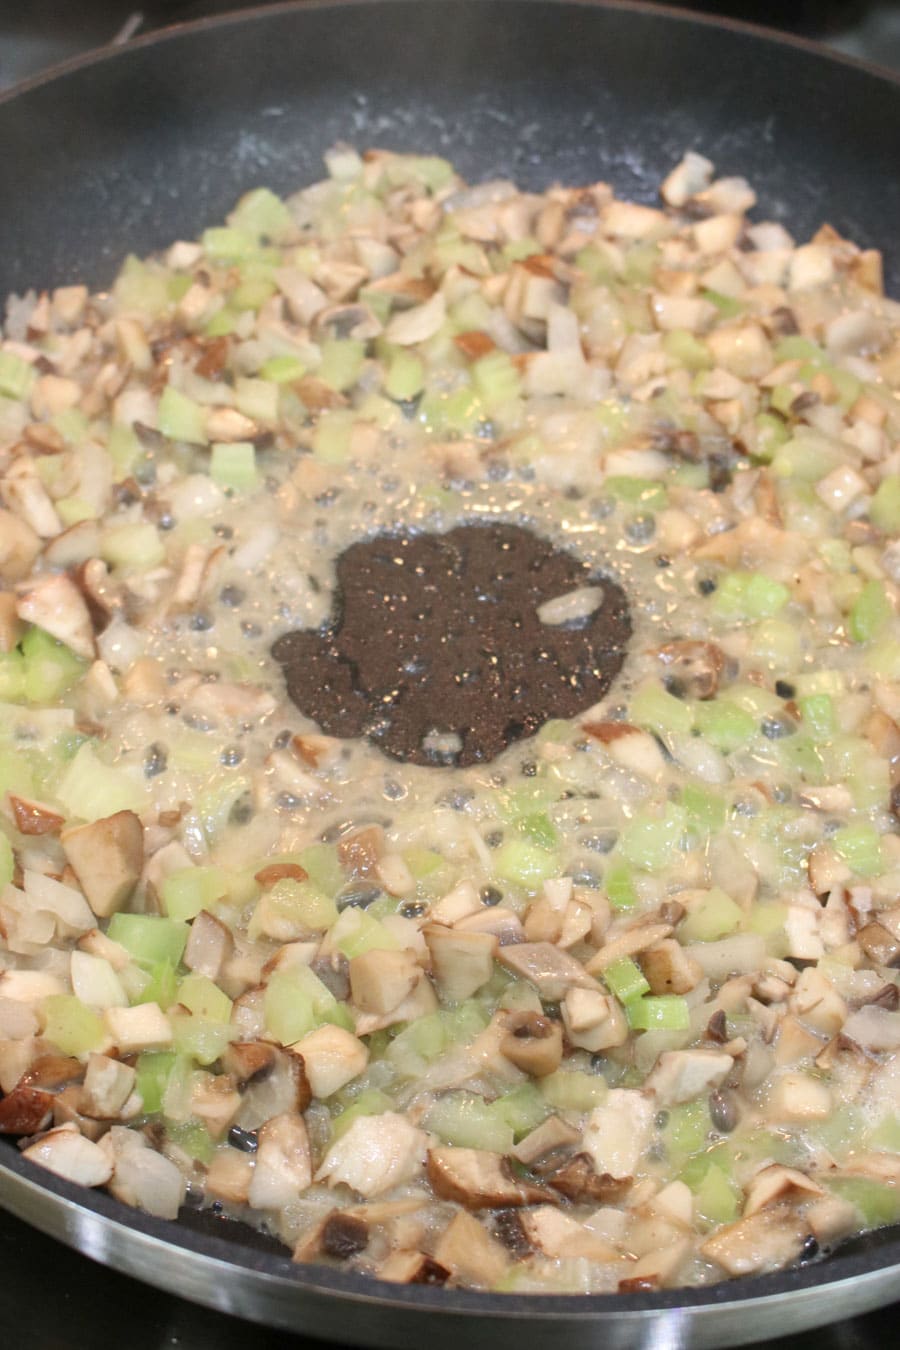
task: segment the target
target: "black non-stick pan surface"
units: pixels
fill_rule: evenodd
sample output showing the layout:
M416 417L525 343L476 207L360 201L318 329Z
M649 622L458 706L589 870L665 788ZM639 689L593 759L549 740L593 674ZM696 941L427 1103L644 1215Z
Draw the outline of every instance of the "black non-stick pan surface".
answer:
M825 220L862 245L883 247L889 289L900 295L900 82L803 45L653 7L522 0L342 0L282 6L184 27L66 67L0 101L0 294L77 281L110 282L125 252L148 252L221 218L241 192L262 183L282 192L321 177L321 154L336 141L448 155L470 179L509 174L526 186L609 180L620 194L653 202L658 183L689 146L711 156L721 173L747 175L759 190L759 215L784 221L799 239ZM9 1147L0 1158L0 1200L9 1210L101 1262L212 1307L314 1336L367 1345L460 1349L726 1346L847 1318L900 1295L900 1238L888 1231L799 1270L710 1288L617 1297L505 1296L387 1285L337 1271L292 1265L281 1253L217 1222L172 1224L127 1210L105 1195L85 1192L35 1169Z

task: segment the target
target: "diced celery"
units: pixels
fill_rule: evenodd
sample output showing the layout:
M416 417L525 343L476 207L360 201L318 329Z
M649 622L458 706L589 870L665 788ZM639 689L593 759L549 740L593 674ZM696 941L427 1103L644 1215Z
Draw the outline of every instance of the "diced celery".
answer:
M394 1109L394 1103L387 1094L377 1089L368 1089L355 1098L353 1102L332 1120L332 1139L338 1139L343 1135L354 1121L360 1117L384 1114Z
M427 391L423 396L419 409L419 416L435 432L441 434L456 432L463 434L473 432L481 415L481 403L474 390L466 386L450 393Z
M748 931L764 937L767 941L777 938L784 930L784 925L787 918L787 906L779 902L761 902L757 901L748 912L745 919L745 926Z
M708 1224L716 1226L733 1222L739 1215L743 1199L741 1190L727 1172L714 1161L705 1170L703 1177L694 1188L694 1205L696 1214Z
M640 507L643 511L654 512L662 510L667 504L667 493L664 485L651 479L614 475L605 479L604 486L605 491L615 498L632 506Z
M5 834L0 833L0 893L12 880L15 869L15 861L11 843Z
M757 722L753 715L733 704L720 700L698 703L695 712L697 723L703 737L719 750L728 753L746 744L754 735L757 729Z
M193 972L185 976L181 981L178 988L178 1001L194 1014L214 1022L228 1022L232 1011L232 1000L209 978L201 974Z
M235 405L240 413L263 425L273 425L278 422L280 392L278 384L267 379L249 378L237 378L234 389Z
M80 748L64 774L56 790L56 796L69 815L89 822L107 817L123 810L141 811L146 802L146 789L143 783L126 770L104 764L97 756L90 743L86 742Z
M0 350L0 394L11 399L24 400L29 396L35 377L35 371L32 364L13 352Z
M201 241L207 257L214 262L238 263L258 255L259 241L253 232L247 229L228 227L211 227L203 233Z
M78 446L86 439L90 428L89 422L85 414L79 409L71 408L62 411L54 416L53 425L68 444Z
M137 462L144 452L136 434L131 425L117 424L110 428L107 444L107 449L112 459L115 477L117 481L132 474Z
M202 1065L208 1065L219 1059L227 1047L239 1034L239 1029L223 1021L176 1009L170 1009L168 1014L172 1029L172 1043L177 1053L187 1056Z
M552 1107L563 1110L590 1111L605 1100L608 1089L606 1081L600 1074L594 1075L579 1071L568 1071L560 1069L551 1074L540 1079L538 1086L543 1097Z
M138 1057L135 1066L136 1070L135 1089L142 1099L144 1113L148 1115L161 1111L166 1086L176 1060L176 1053L168 1051L143 1052Z
M690 371L698 371L710 368L714 363L709 347L688 330L676 329L665 333L662 344L664 351L676 364Z
M396 950L400 945L398 941L380 922L365 911L354 907L350 907L342 911L331 932L331 939L335 946L350 960L371 950Z
M164 562L166 556L165 549L154 524L144 522L109 527L104 530L101 542L101 556L110 566L137 571L146 571Z
M352 1032L356 1026L353 1014L347 1004L342 1002L336 1002L324 1010L321 1015L321 1023L326 1024L331 1024Z
M313 452L317 458L328 464L340 464L345 462L349 456L353 429L356 423L356 414L350 409L335 409L321 416L313 432L312 443Z
M121 912L113 915L109 921L108 936L125 948L138 963L148 969L160 962L167 961L177 967L183 953L189 933L187 924L155 915L126 914Z
M805 728L813 740L818 741L830 740L837 730L837 719L832 698L827 694L821 694L804 697L799 700L799 706Z
M145 264L134 255L130 255L125 261L114 285L113 292L119 309L127 313L135 311L150 316L163 314L169 307L168 274Z
M42 703L55 701L81 678L87 668L87 663L78 657L65 645L38 627L30 627L20 643L23 663L23 691L29 702Z
M129 999L132 1004L155 1002L165 1011L176 1001L178 985L175 967L171 961L163 960L150 967L145 981L141 982L139 989L136 980L134 990L129 990Z
M80 1056L99 1049L107 1039L104 1024L98 1014L75 996L61 994L47 996L42 1001L42 1010L45 1018L44 1037L53 1044L65 1055Z
M280 385L294 382L298 380L304 375L306 368L298 358L290 355L280 355L269 358L260 369L260 375L263 380Z
M521 392L521 380L509 354L498 349L489 353L475 361L471 368L471 375L474 387L488 412L518 397Z
M172 1143L189 1156L205 1166L210 1163L216 1151L215 1144L204 1122L194 1119L170 1123L167 1132Z
M321 344L321 362L316 372L317 377L332 388L340 392L350 389L358 380L365 358L365 342L353 339L330 339Z
M802 660L802 650L801 637L797 627L782 619L772 618L763 621L757 625L751 637L750 654L757 659L767 662L779 669L782 673L795 670Z
M828 1118L815 1124L812 1131L815 1142L826 1149L839 1162L862 1147L866 1134L866 1118L862 1110L851 1102L835 1109ZM871 1146L871 1140L864 1141Z
M263 902L269 915L314 931L323 932L332 926L338 918L338 912L333 899L309 881L301 882L286 878L275 883L267 893ZM254 936L257 925L251 919L251 930Z
M8 653L0 654L0 702L5 703L17 702L25 698L25 663L20 651L15 649Z
M603 973L602 978L612 993L624 1004L642 997L650 992L650 986L638 965L630 957L622 957L609 965Z
M732 572L726 574L721 580L714 596L713 607L722 618L763 619L777 614L784 606L790 597L790 592L786 586L760 573Z
M850 635L857 643L868 642L879 636L893 615L893 608L881 581L873 580L865 584L850 613L848 626Z
M620 911L624 911L635 908L640 901L633 880L631 870L625 862L617 859L611 863L604 876L604 884L607 896L613 909Z
M743 312L745 307L742 302L733 297L706 287L701 293L702 297L714 305L723 317L728 318L736 317Z
M446 1143L459 1147L491 1150L500 1153L508 1153L513 1146L514 1136L512 1127L480 1097L471 1093L460 1092L447 1094L438 1099L428 1112L423 1123L425 1129L436 1134Z
M884 1151L896 1154L900 1151L900 1117L896 1114L889 1114L868 1135L866 1141L868 1147L878 1151Z
M870 823L860 822L838 829L831 838L832 847L856 874L863 876L879 875L884 869L881 840L877 832Z
M264 1013L267 1032L283 1045L290 1045L301 1039L323 1021L325 1014L336 1006L337 1001L328 989L308 967L300 966L273 974L266 987L264 997Z
M900 1187L883 1183L864 1177L840 1177L829 1182L829 1189L855 1206L866 1228L878 1228L897 1223L900 1219Z
M211 338L229 335L234 331L238 318L237 313L225 305L210 316L202 330L204 335Z
M158 428L161 433L173 440L197 444L206 444L208 439L206 431L207 410L193 400L168 384L160 397L157 413Z
M505 263L513 263L542 253L543 249L539 242L532 237L528 236L522 238L508 241L501 249L501 255Z
M558 834L556 828L548 815L545 811L533 811L519 817L516 823L519 829L540 847L546 850L553 850L558 845Z
M257 485L259 480L256 463L255 446L250 442L232 442L212 444L209 470L211 478L220 486L238 491L249 491Z
M77 498L69 497L57 500L56 505L57 513L65 526L69 527L82 521L95 518L96 512L94 508L87 503Z
M715 887L705 893L697 902L693 903L687 915L679 927L679 939L684 942L708 942L720 939L735 931L741 924L744 914L740 908L722 889Z
M812 435L797 435L776 450L772 463L773 473L779 478L797 480L802 484L817 482L839 463L838 455L828 442ZM796 394L791 389L788 407L780 409L787 414ZM773 396L773 404L779 401Z
M869 504L869 518L879 529L891 534L900 533L900 475L895 474L885 477L880 483Z
M318 843L307 846L296 856L296 860L306 871L310 882L318 889L330 896L334 895L344 883L345 877L336 849L332 844ZM275 861L285 860L280 858Z
M756 458L769 462L790 437L789 429L783 419L771 413L760 413L755 420L757 435L754 450Z
M228 893L228 879L219 867L211 866L186 868L170 874L162 883L161 896L166 913L170 919L180 921L192 919L202 910L212 907Z
M681 801L687 814L689 825L700 833L716 833L725 827L728 811L726 802L722 795L711 790L692 783L686 783L681 794Z
M549 851L526 839L511 839L503 843L494 855L494 875L507 883L530 890L537 890L544 881L559 875L559 859L557 854Z
M575 266L584 273L590 283L594 285L609 283L616 279L617 271L616 264L610 252L601 243L592 243L587 245L578 252L575 259Z
M268 188L258 188L245 193L227 219L229 226L259 241L263 239L277 243L284 242L296 234L296 227L285 203Z
M662 1132L666 1151L671 1161L678 1165L685 1159L706 1148L712 1126L706 1098L668 1107L668 1118Z
M780 340L774 351L775 360L779 363L798 360L810 363L815 366L825 365L826 355L823 349L811 339L798 335L788 335Z
M541 743L551 743L562 744L569 740L572 730L571 724L563 718L551 718L541 727L537 734L537 740Z
M395 348L392 352L385 379L384 390L390 398L404 402L412 399L422 391L425 381L425 375L423 363L417 355L403 348Z
M642 241L631 245L626 254L623 273L624 280L632 286L646 286L652 283L660 258L659 246L652 242Z
M659 870L667 864L678 847L686 825L686 813L682 808L670 802L662 816L647 812L637 814L624 828L620 836L619 846L624 857L635 866L651 871Z
M694 719L690 705L671 694L656 680L647 680L637 690L630 701L630 718L636 725L663 735L670 733L686 735L692 730Z
M32 766L24 756L16 751L7 749L0 749L0 799L8 791L20 796L35 797L35 788Z
M684 997L677 995L661 995L635 998L626 1003L626 1014L629 1025L633 1030L644 1031L656 1030L669 1031L682 1031L690 1028L690 1014L688 1005Z
M525 1083L495 1100L490 1107L491 1113L512 1128L514 1138L518 1141L541 1123L549 1113L548 1103L536 1083Z

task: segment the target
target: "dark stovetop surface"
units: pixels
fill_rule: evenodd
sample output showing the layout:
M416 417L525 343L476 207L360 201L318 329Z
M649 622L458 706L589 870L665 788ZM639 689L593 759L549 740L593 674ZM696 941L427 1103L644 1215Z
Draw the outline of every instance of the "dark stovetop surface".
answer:
M249 1327L238 1319L201 1308L106 1269L48 1239L10 1216L0 1216L0 1332L33 1350L106 1350L123 1339L132 1350L246 1350ZM0 92L56 62L119 38L250 4L250 0L113 0L31 0L20 6L0 5ZM827 42L834 49L900 70L900 3L871 0L738 0L693 0L693 7L783 27ZM871 1350L894 1342L899 1305L815 1331L770 1342L770 1350ZM256 1328L250 1333L254 1350L325 1350L323 1343L298 1335Z

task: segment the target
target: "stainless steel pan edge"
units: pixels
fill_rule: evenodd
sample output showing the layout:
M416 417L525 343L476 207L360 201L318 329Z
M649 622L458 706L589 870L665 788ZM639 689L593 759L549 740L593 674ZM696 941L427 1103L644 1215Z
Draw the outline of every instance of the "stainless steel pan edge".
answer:
M682 1289L651 1294L591 1296L499 1295L415 1286L402 1287L322 1267L294 1264L285 1256L260 1253L229 1240L197 1234L180 1225L132 1211L103 1193L87 1191L41 1171L17 1156L0 1167L0 1203L13 1214L97 1262L202 1305L285 1330L395 1350L412 1350L426 1343L435 1350L499 1350L524 1344L531 1350L585 1350L710 1350L795 1333L852 1317L884 1304L900 1292L900 1242L893 1239L885 1249L845 1256L774 1275L720 1283L704 1290Z
M776 42L746 25L694 22L681 11L622 3L520 3L521 28L509 20L516 6L488 0L354 5L353 0L314 0L301 10L320 37L329 12L393 16L399 47L422 53L423 12L447 27L446 46L474 57L473 32L463 44L445 16L461 14L477 30L481 15L504 12L504 46L488 54L501 90L491 106L478 107L457 154L449 96L416 71L408 100L421 119L390 123L385 138L400 150L447 132L447 150L468 174L482 176L505 167L535 185L584 172L611 178L618 189L649 200L663 161L689 144L711 149L718 134L728 171L746 169L763 190L776 178L774 208L789 217L799 201L814 229L834 182L852 170L850 143L868 144L879 167L873 175L865 164L850 179L857 194L834 224L897 250L900 91L854 62L825 60L809 44ZM216 1309L325 1338L378 1346L491 1347L632 1347L723 1347L796 1331L849 1317L900 1296L900 1240L882 1233L868 1250L786 1273L699 1289L630 1296L562 1297L497 1295L392 1286L351 1274L304 1265L130 1211L102 1193L84 1192L34 1168L12 1150L0 1166L0 1202L17 1216L104 1264ZM281 190L303 180L334 127L293 121L287 133L254 120L254 154L236 166L226 156L247 147L215 120L198 143L202 157L172 154L198 132L183 119L217 110L210 71L194 87L170 87L208 43L232 51L245 39L248 67L260 74L259 52L301 6L283 4L146 38L129 51L70 62L58 80L41 79L0 102L0 197L7 202L33 183L44 207L20 199L1 225L0 295L17 284L110 277L126 240L146 250L216 217L244 187L267 181ZM660 85L667 117L609 128L596 120L588 134L577 120L579 98L554 94L564 83L566 42L586 91L585 38L603 15L609 29L629 30L626 63L644 62L665 85L666 41L673 43L673 66L688 48L693 62L676 89L684 108ZM813 137L826 143L836 137L834 157L820 151L802 171L800 191L777 159ZM798 89L774 90L771 110L755 87L767 80L761 60L798 74ZM508 50L527 42L546 56L551 70L526 80ZM807 124L769 128L779 98L807 109ZM547 137L541 163L520 121L531 101ZM314 61L300 49L290 55L325 105ZM723 83L718 55L724 48L744 58ZM514 124L493 121L508 93ZM735 100L747 110L745 126L727 120ZM346 44L324 64L331 73L347 60ZM555 40L547 15L568 26L566 41ZM162 116L151 98L169 92L174 98ZM257 109L270 88L264 80L252 87ZM500 126L501 151L485 143L492 126ZM622 79L610 66L605 76L622 98ZM570 154L572 133L591 145ZM35 125L54 139L35 143ZM302 154L291 147L302 128ZM98 87L108 101L90 103ZM133 88L133 104L119 102Z

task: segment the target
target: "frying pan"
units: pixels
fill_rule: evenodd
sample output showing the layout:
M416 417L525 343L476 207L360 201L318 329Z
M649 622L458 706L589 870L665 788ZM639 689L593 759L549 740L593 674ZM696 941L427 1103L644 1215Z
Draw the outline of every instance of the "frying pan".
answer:
M200 22L78 61L0 100L0 293L81 281L108 284L126 251L146 253L222 217L240 193L263 183L281 192L321 177L321 154L337 140L448 155L469 179L508 174L528 188L606 179L624 196L652 202L659 181L688 146L710 155L721 173L743 173L760 191L760 215L785 221L800 239L826 220L860 244L884 248L888 288L900 294L900 83L854 62L826 57L809 45L649 6L519 0L327 0ZM9 1146L0 1160L0 1200L9 1210L95 1259L208 1306L321 1337L381 1346L486 1347L719 1347L803 1329L854 1315L900 1295L900 1238L887 1229L826 1260L790 1271L711 1287L626 1296L520 1296L393 1286L337 1270L293 1265L276 1245L224 1220L189 1213L178 1225L132 1212L104 1194L87 1192L36 1169Z

